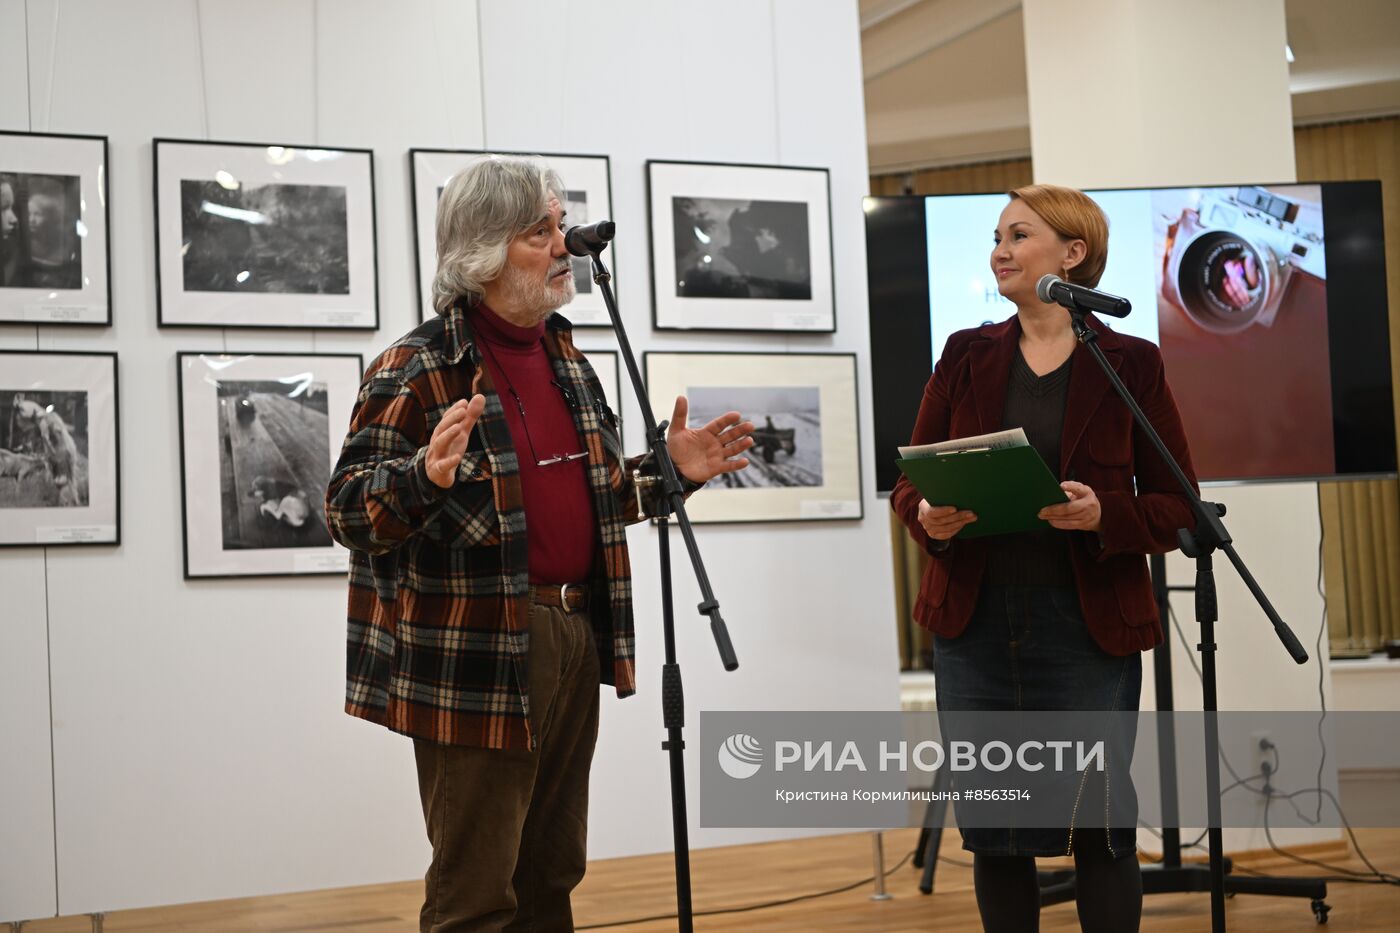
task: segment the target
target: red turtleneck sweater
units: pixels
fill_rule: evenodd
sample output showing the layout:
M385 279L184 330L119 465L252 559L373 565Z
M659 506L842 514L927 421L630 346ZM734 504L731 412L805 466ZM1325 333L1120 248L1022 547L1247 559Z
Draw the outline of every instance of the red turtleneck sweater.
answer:
M537 461L585 451L563 391L554 384L555 375L543 343L544 323L528 328L509 323L480 302L469 315L472 328L502 404L519 465L526 522L530 582L540 584L580 583L589 579L593 565L597 534L591 491L587 478L588 458L537 466ZM524 418L511 389L525 410Z

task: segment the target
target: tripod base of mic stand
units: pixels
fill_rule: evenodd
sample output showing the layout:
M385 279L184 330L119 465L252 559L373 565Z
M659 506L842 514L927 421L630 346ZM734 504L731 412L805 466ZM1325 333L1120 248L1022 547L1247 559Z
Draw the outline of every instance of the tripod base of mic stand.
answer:
M1308 898L1317 924L1326 923L1331 907L1325 901L1327 888L1323 879L1247 877L1232 874L1232 861L1227 857L1224 861L1226 895L1240 894ZM1172 866L1153 865L1142 867L1143 895L1178 893L1208 893L1212 887L1209 865L1182 865ZM1073 868L1057 871L1039 872L1042 907L1076 899L1075 874Z

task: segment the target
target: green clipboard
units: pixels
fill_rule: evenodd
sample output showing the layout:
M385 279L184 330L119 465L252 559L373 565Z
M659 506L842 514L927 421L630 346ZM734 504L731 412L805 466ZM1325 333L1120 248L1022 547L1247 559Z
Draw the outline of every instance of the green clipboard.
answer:
M954 537L973 538L1050 527L1036 515L1041 508L1069 500L1043 459L1031 445L990 450L971 450L896 461L897 465L930 504L942 506L951 505L974 512L979 519L967 525Z

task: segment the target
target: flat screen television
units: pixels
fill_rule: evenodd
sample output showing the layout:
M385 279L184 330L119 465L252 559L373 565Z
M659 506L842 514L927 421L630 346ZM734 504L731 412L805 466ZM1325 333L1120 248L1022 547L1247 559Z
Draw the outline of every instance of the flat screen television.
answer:
M1306 184L1099 190L1086 192L1102 206L1110 222L1109 258L1099 289L1130 299L1134 311L1125 319L1106 322L1115 330L1151 340L1161 348L1168 379L1182 415L1198 476L1203 482L1280 481L1392 475L1397 471L1380 182L1359 181ZM896 447L909 441L923 389L950 333L1011 317L1016 307L998 294L990 268L991 237L1008 196L1000 194L870 197L865 202L878 490L887 493L897 480Z

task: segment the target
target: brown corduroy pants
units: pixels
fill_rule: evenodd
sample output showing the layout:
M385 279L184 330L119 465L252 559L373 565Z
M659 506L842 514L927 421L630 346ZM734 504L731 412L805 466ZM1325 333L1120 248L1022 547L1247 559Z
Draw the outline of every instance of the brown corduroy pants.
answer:
M537 738L535 751L509 751L445 745L414 740L420 796L433 853L420 920L421 933L465 933L469 931L572 931L570 895L585 873L589 773L597 736L599 700L599 664L587 612L531 604L528 666L531 729Z

